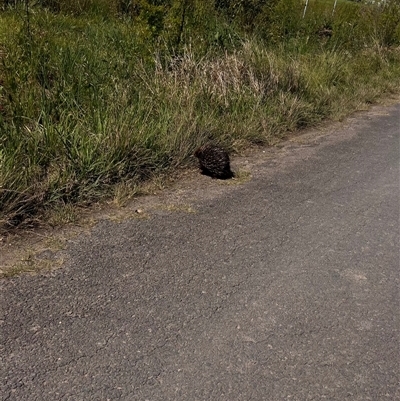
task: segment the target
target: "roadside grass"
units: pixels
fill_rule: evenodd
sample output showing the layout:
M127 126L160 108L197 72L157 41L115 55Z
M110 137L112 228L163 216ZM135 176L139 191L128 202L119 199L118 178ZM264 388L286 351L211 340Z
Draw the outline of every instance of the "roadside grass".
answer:
M53 270L62 265L63 261L61 260L45 260L47 259L39 260L35 259L34 254L28 252L21 260L5 270L4 271L0 270L0 278L11 278L21 274L26 273L36 274L40 272Z
M50 218L55 225L75 220L74 205L89 205L100 200L115 198L115 204L124 204L132 194L140 193L140 184L193 163L192 152L205 141L212 140L232 151L239 151L251 144L272 145L289 133L313 125L327 118L338 119L384 96L397 91L400 85L399 19L379 9L351 4L352 14L346 11L347 3L340 3L334 17L312 2L304 22L298 19L291 32L284 32L281 23L271 26L268 39L257 33L233 32L222 20L214 33L204 33L204 40L186 34L184 43L178 48L171 48L163 36L155 37L146 24L115 18L107 19L94 13L81 16L37 10L30 15L29 30L20 15L9 11L0 15L0 200L0 230L36 225ZM324 24L332 29L332 37L321 37L317 30Z

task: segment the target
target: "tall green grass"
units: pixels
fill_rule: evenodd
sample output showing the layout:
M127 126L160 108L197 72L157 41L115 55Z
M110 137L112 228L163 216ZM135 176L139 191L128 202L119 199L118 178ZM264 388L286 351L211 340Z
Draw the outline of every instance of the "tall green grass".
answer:
M396 2L382 8L342 3L332 16L331 8L314 1L302 20L302 4L291 0L274 3L273 7L259 11L259 22L239 28L243 20L219 10L211 12L207 7L191 8L178 42L174 15L164 15L163 25L157 32L149 22L149 15L134 18L125 14L104 14L101 7L109 3L93 2L83 14L71 9L55 13L40 7L29 9L29 26L24 8L10 9L0 14L0 180L0 224L4 228L35 223L46 210L66 204L88 204L114 195L118 184L135 185L156 175L190 163L193 150L206 140L213 140L232 150L239 150L249 144L272 144L288 132L314 124L326 118L339 118L384 94L397 91L400 83L400 11ZM330 35L321 35L321 29L327 27Z

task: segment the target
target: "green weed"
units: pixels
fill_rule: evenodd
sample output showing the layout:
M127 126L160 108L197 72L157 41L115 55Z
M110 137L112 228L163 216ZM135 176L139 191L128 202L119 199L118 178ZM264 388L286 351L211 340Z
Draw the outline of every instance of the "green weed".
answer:
M8 8L0 14L0 222L3 230L16 226L33 225L47 217L47 210L60 208L60 221L69 221L74 218L68 205L87 205L105 198L124 200L129 198L129 187L136 191L140 183L191 163L192 150L210 138L232 150L251 144L271 144L291 131L312 125L326 118L339 118L382 95L398 90L400 79L400 8L394 1L381 8L340 1L334 13L327 2L312 1L303 19L303 4L276 0L263 7L256 1L244 7L240 0L224 3L215 9L212 2L189 1L185 3L169 2L155 8L143 0L139 9L124 8L121 2L90 1L65 3L54 0L29 9L29 28L25 8Z

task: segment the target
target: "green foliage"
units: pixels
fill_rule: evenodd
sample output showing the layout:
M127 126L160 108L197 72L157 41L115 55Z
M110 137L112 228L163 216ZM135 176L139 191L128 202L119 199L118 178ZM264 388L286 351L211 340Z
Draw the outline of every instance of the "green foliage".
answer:
M381 6L381 9L375 10L372 8L364 7L363 12L364 20L366 25L368 24L370 28L370 33L373 39L378 44L382 46L389 46L400 45L400 3L396 1L390 1Z
M252 1L171 0L167 1L135 0L92 0L63 2L54 0L43 0L41 5L9 9L0 13L0 223L7 227L32 222L46 210L63 204L90 203L114 194L116 184L135 185L155 175L189 163L192 152L209 135L233 150L250 143L271 144L287 132L315 123L324 118L337 118L384 93L397 90L400 82L399 27L399 5L395 2L379 7L340 2L334 14L329 2L311 1L304 20L302 4L294 0Z
M220 11L228 18L230 22L236 22L239 26L243 26L248 31L254 30L254 29L260 21L265 20L268 12L272 10L275 5L280 2L278 0L215 0L215 6L216 10Z

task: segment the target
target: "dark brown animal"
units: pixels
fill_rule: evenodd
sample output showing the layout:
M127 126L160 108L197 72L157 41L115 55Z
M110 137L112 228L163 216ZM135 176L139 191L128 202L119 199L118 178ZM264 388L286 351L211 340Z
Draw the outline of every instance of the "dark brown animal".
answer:
M195 151L194 155L199 159L200 167L202 174L210 176L213 178L223 179L227 179L231 178L235 175L231 170L230 165L230 161L228 153L221 147L210 144L207 144L202 146Z

